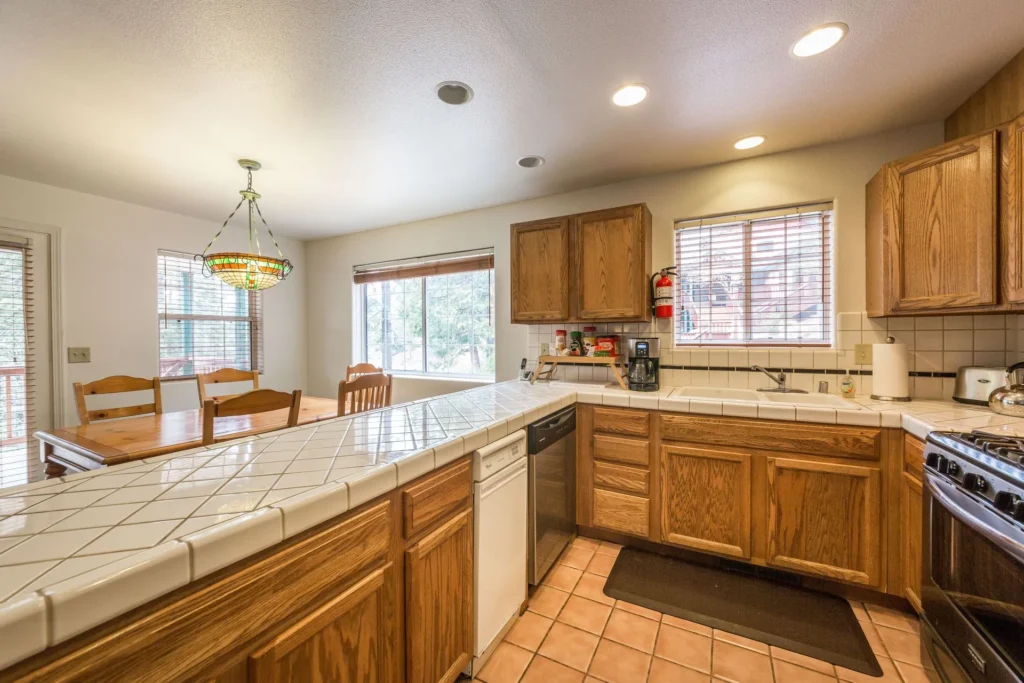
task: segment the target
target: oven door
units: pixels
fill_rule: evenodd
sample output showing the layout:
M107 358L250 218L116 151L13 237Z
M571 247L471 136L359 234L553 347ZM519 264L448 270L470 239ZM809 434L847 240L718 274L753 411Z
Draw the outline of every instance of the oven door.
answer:
M1024 675L1024 532L1015 524L941 476L926 470L923 497L923 571L922 604L926 624L939 635L941 645L959 661L962 672L945 671L947 680L960 680L963 672L977 682L1010 683L1020 681ZM944 652L934 653L941 670Z

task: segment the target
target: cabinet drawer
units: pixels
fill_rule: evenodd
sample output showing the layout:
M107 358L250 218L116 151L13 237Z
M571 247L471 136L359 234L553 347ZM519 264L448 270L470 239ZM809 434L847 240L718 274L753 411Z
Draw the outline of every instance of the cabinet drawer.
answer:
M595 526L627 533L632 535L647 538L649 531L649 499L616 492L594 489L594 506L593 521Z
M402 494L403 508L403 533L406 538L410 538L434 523L456 511L469 501L472 495L471 462L468 458L461 462L433 475L429 475L426 479L405 489Z
M924 453L924 443L918 439L908 434L904 435L904 465L906 471L914 474L919 481L923 475Z
M600 487L645 495L649 494L649 471L638 468L602 462L594 462L594 484Z
M628 439L599 435L595 434L593 438L594 443L593 454L595 459L613 461L646 467L650 466L649 442L645 440Z
M635 410L607 408L594 408L594 430L600 432L638 436L648 436L650 417L647 412Z

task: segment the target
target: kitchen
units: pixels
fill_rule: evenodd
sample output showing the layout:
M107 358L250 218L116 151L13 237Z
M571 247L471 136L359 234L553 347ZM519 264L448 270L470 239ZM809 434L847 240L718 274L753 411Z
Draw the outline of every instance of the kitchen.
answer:
M301 155L278 144L253 144L279 134L273 106L238 126L225 150L210 141L211 123L173 105L197 139L178 141L191 155L205 144L217 152L162 165L115 141L96 94L78 91L82 118L62 142L20 82L23 106L3 105L16 133L0 173L0 240L7 252L25 255L25 343L20 369L37 394L18 452L20 467L0 489L0 680L943 681L1020 680L1022 479L1018 380L1005 371L1021 359L1024 34L1015 26L1013 3L994 3L992 41L966 29L949 50L928 49L966 27L979 28L972 11L955 2L922 25L909 9L847 5L833 17L802 3L780 10L776 35L762 35L736 52L758 62L765 74L729 62L718 105L733 105L722 127L684 105L720 72L688 76L690 96L672 80L690 67L609 41L608 54L578 48L558 77L566 118L533 113L506 129L492 77L501 72L493 51L466 56L496 69L488 77L450 55L436 78L406 65L398 74L420 88L429 76L423 100L411 106L391 89L348 89L377 119L351 118L367 139L344 141L366 166L354 174L336 136L323 135L324 153ZM49 15L16 2L0 21L40 76L73 87L29 36L139 82L87 39L90 34L135 51L138 62L153 67L156 56L118 33L139 8L110 16L64 2ZM636 20L665 51L674 39L657 12L633 2L531 22L542 10L461 6L501 49L569 34L574 42ZM450 21L400 15L400 2L371 16L314 2L308 14L269 2L283 32L252 27L278 55L297 24L397 27L387 45L422 45ZM228 404L202 376L230 369L249 373L256 391L289 390L272 430L255 421L234 427ZM174 307L208 299L219 252L281 265L265 292L249 281L217 297L216 324L249 332L197 337L216 313ZM686 2L658 10L707 29L695 61L730 20L749 29L759 14L740 1L701 18ZM73 387L102 377L152 377L137 412ZM282 75L277 65L197 48L181 75L228 60L240 73ZM108 159L67 166L53 152L59 145L109 139ZM148 111L127 121L125 130L152 139L173 128L167 113ZM747 91L766 75L779 89L763 112L739 115ZM348 372L368 363L386 391L362 405ZM252 243L222 205L239 186L239 156ZM571 79L571 70L625 59L621 75ZM182 16L152 33L155 46L190 33ZM115 83L94 84L137 112L144 102ZM509 133L498 170L482 142ZM908 48L888 53L872 41L907 35ZM176 89L174 68L154 67L152 81ZM306 135L332 129L305 110ZM229 15L204 15L198 26L227 26ZM677 112L697 132L678 131L665 112Z

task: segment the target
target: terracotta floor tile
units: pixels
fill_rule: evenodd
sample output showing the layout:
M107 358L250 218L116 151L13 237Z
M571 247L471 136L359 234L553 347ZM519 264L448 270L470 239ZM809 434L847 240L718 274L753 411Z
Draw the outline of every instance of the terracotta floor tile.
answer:
M563 607L570 594L547 586L539 586L529 600L528 609L549 618L554 619Z
M615 604L616 608L656 621L661 621L662 617L662 613L621 600L618 600Z
M606 639L601 639L589 670L590 674L610 683L635 683L645 681L647 677L651 662L651 656L633 649Z
M610 607L572 594L558 616L557 620L597 635L601 634L612 610Z
M586 537L578 537L573 540L572 545L574 547L582 548L594 552L600 547L601 543L599 540Z
M873 624L869 622L858 622L874 654L887 657L888 653L885 648Z
M555 564L550 570L543 580L542 585L550 586L567 592L571 592L582 575L582 570L574 568L564 564Z
M711 673L712 645L712 639L689 631L662 624L658 635L654 655L696 670L707 673Z
M893 662L888 657L878 656L876 658L881 668L883 673L881 677L875 677L846 669L838 666L836 668L839 680L848 683L903 683L901 678L895 667Z
M622 548L622 546L618 544L602 541L599 548L595 552L598 554L606 555L616 557Z
M611 606L615 604L615 599L604 594L603 589L607 578L594 574L584 573L581 577L573 591L576 594L599 603Z
M649 654L653 653L659 626L657 622L625 611L615 609L612 613L603 632L602 637L639 650Z
M552 626L537 653L565 665L583 672L587 671L599 641L600 637L561 623L555 622Z
M898 661L894 661L893 663L904 681L904 683L940 683L940 679L938 675L935 671L918 667Z
M586 571L603 576L607 577L616 561L617 557L598 553L594 555L587 566Z
M560 561L561 563L580 570L585 569L594 555L594 551L578 547L572 546L565 552Z
M486 683L517 683L527 668L533 655L528 651L503 641L497 647L477 677Z
M784 661L834 677L835 675L835 667L831 663L820 660L798 653L781 648L771 646L770 650L772 658Z
M929 660L922 660L921 644L920 635L916 633L911 633L890 628L876 623L875 627L889 655L893 659L924 668L934 668Z
M865 621L870 622L870 618L862 602L850 600L849 603L858 621Z
M920 626L918 618L914 615L872 604L866 604L865 607L872 621L876 624L899 630L915 633L920 633Z
M664 659L653 657L648 682L650 683L707 683L711 680L708 674L684 667Z
M772 664L774 669L775 683L835 683L837 680L834 675L827 675L819 672L804 668L783 660L773 659Z
M714 629L714 638L720 640L752 650L767 655L771 653L768 644L722 630Z
M720 678L733 683L762 683L772 680L772 663L769 656L723 641L717 640L714 644L712 667L712 673L715 678Z
M528 610L518 620L505 637L506 641L535 653L539 648L554 620Z
M713 635L713 630L711 627L667 614L662 615L662 623L710 637Z
M584 678L584 674L541 656L535 656L526 672L520 683L581 683Z

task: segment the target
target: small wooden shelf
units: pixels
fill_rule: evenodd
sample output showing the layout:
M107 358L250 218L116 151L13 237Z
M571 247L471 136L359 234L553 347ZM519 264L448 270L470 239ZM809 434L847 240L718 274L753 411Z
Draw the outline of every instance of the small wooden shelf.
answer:
M531 379L531 385L538 379L551 379L559 364L576 365L603 365L609 367L613 375L623 390L627 390L628 388L624 378L626 374L625 357L621 356L596 357L592 356L559 356L547 355L540 356L538 366ZM550 366L547 370L544 366Z

